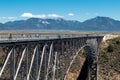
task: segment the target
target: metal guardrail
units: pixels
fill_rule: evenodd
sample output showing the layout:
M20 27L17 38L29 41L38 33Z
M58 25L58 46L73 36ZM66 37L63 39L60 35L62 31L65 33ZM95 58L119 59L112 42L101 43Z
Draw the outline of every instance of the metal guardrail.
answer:
M95 36L104 36L101 34L102 35L98 34L28 34L30 35L26 34L0 34L0 42L4 42L17 41L24 41L37 40L43 40L56 39L70 38L83 37L87 37L92 36L90 37Z

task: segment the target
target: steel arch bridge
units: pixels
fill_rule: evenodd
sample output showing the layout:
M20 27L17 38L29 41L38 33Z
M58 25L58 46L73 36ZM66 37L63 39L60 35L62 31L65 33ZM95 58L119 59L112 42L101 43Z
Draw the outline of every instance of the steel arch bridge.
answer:
M57 35L56 37L52 35L52 39L48 34L47 37L45 35L44 37L46 38L41 38L44 36L40 35L39 34L29 35L29 36L25 34L20 35L12 34L4 34L9 37L4 37L2 41L1 39L0 48L2 53L0 59L4 62L0 64L0 79L3 80L64 80L66 76L65 76L68 72L69 71L69 67L71 64L71 62L75 57L79 51L80 51L81 47L85 47L86 50L88 54L87 55L88 65L89 63L88 70L89 72L87 78L88 76L88 80L97 80L97 64L99 52L98 48L103 36L90 35L86 35L82 36L77 34L78 35L62 35Z

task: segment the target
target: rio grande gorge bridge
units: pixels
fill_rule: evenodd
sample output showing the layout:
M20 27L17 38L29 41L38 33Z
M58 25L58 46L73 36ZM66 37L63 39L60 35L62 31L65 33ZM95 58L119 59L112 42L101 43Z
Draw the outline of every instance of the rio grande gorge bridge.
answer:
M0 80L65 80L66 75L68 72L73 60L78 53L81 49L83 47L84 47L87 53L87 58L86 56L87 64L87 72L88 70L87 76L86 76L88 80L97 80L98 71L97 67L99 67L97 65L99 53L98 47L99 49L99 45L103 37L103 35L93 33L91 34L87 33L72 32L66 31L68 32L61 32L63 31L57 32L49 32L45 31L47 32L1 32L0 35Z

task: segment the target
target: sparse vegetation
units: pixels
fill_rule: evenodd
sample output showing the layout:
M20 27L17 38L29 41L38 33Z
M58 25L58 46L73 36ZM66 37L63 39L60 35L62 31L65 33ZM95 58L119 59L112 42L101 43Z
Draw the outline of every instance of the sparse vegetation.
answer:
M86 51L83 49L77 54L80 56L82 55L84 57L88 56L87 55Z
M87 55L86 51L84 51L83 50L82 55L86 57Z
M114 68L117 64L118 63L114 62L109 65Z
M117 43L115 44L120 44L120 37L118 37L113 40Z
M101 55L102 60L107 61L108 61L108 57L106 53L104 52L102 52Z
M118 40L117 39L116 44L120 44L120 40Z
M3 65L3 61L0 60L0 67L4 66Z
M78 53L79 57L81 55L85 57L87 56L87 54L85 50L83 49Z
M112 39L105 42L105 43L109 45L106 47L104 47L104 43L101 44L101 46L102 46L100 50L99 65L99 80L120 80L120 53L119 55L120 51L120 37L114 39Z
M107 52L113 52L114 50L114 48L112 44L109 44L108 49L107 47Z
M119 44L120 42L120 40L116 41L116 44Z

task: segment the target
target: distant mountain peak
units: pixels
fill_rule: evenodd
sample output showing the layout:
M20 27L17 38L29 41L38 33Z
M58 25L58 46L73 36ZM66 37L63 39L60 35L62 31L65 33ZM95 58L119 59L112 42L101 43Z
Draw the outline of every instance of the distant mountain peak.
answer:
M97 16L94 18L92 18L85 21L83 22L95 21L93 22L99 21L104 22L105 21L109 21L107 22L112 21L118 21L116 20L115 20L109 17Z
M111 21L109 20L119 21L114 19L113 18L100 16L97 16L94 18L91 19L103 20L106 20Z
M110 17L99 16L94 17L99 19L100 18L108 18Z
M66 20L62 18L52 18L54 19L50 18L45 19L39 18L30 18L26 20L20 20L9 22L11 21L4 23L5 24L0 23L0 30L12 30L10 29L15 30L31 30L35 29L33 30L38 29L36 30L41 29L46 29L50 30L48 29L57 30L85 30L96 31L94 30L101 31L109 31L113 30L116 31L120 31L120 21L112 19L113 18L98 16L97 17L90 19L87 20L83 22L81 22L74 20Z

